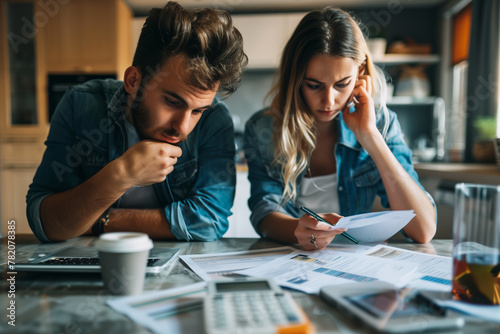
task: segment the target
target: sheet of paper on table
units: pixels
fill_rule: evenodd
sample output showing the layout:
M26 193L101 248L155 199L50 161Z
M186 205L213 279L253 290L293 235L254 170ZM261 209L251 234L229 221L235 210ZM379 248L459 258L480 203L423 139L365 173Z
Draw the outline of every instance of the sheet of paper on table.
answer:
M452 258L448 257L407 250L386 245L378 245L366 252L366 255L382 259L389 259L411 263L418 269L413 273L413 278L409 281L408 286L415 289L424 290L447 291L451 291L452 267Z
M308 293L317 293L322 286L346 283L356 281L383 280L401 287L406 285L412 288L439 291L451 291L452 259L448 257L412 251L386 245L379 244L368 249L362 254L342 254L329 247L323 251L307 252L303 251L290 254L258 267L238 272L240 274L254 276L274 277L278 284ZM304 253L304 256L297 256Z
M231 279L235 271L252 268L280 257L296 250L292 247L287 246L281 247L265 249L232 252L205 254L183 255L179 256L182 261L201 278L205 281L209 281L213 279Z
M377 280L387 281L398 287L402 287L408 284L417 268L413 263L375 257L362 254L351 254L328 249L318 251L297 251L262 265L249 269L236 272L243 275L258 277L272 277L279 285L311 294L317 294L321 288L325 286L357 282L367 282Z
M238 271L256 267L269 262L275 259L291 253L298 249L286 246L280 247L264 249L221 253L203 254L181 255L179 257L189 268L205 281L209 281L213 279L229 279L235 276L242 276L236 273ZM331 244L329 248L340 252L353 253L363 253L372 248L371 246L357 245L352 244L346 245L337 245Z
M198 333L203 332L203 322L198 320L203 319L203 299L206 294L206 282L200 282L178 288L156 291L147 292L140 295L123 297L107 301L107 304L116 311L125 315L140 325L147 328L155 333Z
M436 301L437 304L442 307L447 308L475 317L485 320L493 322L500 323L500 305L478 305L459 301L455 300L444 300L442 301Z

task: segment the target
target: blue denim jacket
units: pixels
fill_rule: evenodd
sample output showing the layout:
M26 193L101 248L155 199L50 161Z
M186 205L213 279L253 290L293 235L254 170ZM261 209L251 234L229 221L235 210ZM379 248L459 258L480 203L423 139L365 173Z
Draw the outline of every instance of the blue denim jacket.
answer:
M106 164L122 155L126 151L127 141L124 112L128 95L123 86L123 81L109 80L94 80L71 88L63 97L51 121L51 127L46 143L47 148L27 195L27 215L30 226L36 237L42 241L50 241L45 235L40 218L40 205L44 198L51 194L65 191L82 183L103 168ZM219 239L228 229L228 218L234 199L236 178L234 161L235 149L233 123L226 106L216 98L209 109L204 112L200 120L186 141L181 144L182 154L178 159L174 169L167 177L165 181L152 185L155 193L163 208L173 234L180 240L199 240L206 241ZM120 208L120 199L112 206Z
M262 110L253 115L246 123L244 138L244 148L249 170L248 178L251 184L251 194L248 204L252 213L251 221L256 231L261 220L270 213L278 211L297 218L303 214L295 202L289 201L280 206L282 196L284 189L284 183L279 166L272 165L275 147L272 142L274 123L271 115ZM340 117L338 124L340 129L335 150L337 165L338 194L340 207L340 215L347 216L363 213L370 212L376 196L380 196L382 205L386 208L390 207L386 191L379 172L372 159L362 147ZM422 186L418 181L418 176L413 167L411 159L412 152L403 140L403 134L395 113L389 110L389 127L386 139L386 143L397 159L409 174L423 190ZM298 188L297 192L300 193L301 182L304 176L305 170L297 179ZM384 118L382 114L376 122L379 129L383 127ZM434 199L426 192L427 195L435 207Z

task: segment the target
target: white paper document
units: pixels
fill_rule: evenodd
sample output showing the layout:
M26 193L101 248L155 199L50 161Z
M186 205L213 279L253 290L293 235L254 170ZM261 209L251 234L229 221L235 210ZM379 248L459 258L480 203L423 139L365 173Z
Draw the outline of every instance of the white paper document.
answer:
M382 242L388 239L405 227L416 214L412 210L397 210L393 211L373 212L344 217L339 220L335 227L349 228L348 229L347 233L359 241L365 243L371 243Z
M422 290L451 291L452 267L452 258L412 251L402 249L385 245L378 245L366 252L366 255L381 259L389 259L396 260L408 263L412 263L417 269L413 274L414 278L409 282L408 286L417 289Z
M203 330L203 323L198 320L203 318L203 299L206 294L206 282L200 282L194 284L172 289L148 292L140 295L119 298L107 301L107 304L116 311L127 316L140 325L145 327L155 333L198 333Z
M479 305L453 300L436 300L435 302L442 307L451 309L465 314L479 318L485 320L500 323L500 306L496 305Z
M232 252L207 254L187 255L179 255L180 259L201 278L205 281L209 281L213 279L229 279L234 277L236 271L255 267L271 261L284 255L289 254L296 250L292 247L281 247L266 249ZM237 273L236 276L242 276Z
M336 251L349 253L356 254L363 254L367 252L368 250L372 249L374 245L355 244L349 243L351 244L338 244L330 243L327 247L327 249Z
M403 287L413 278L413 274L416 269L414 264L400 261L376 258L376 257L359 254L353 254L326 249L319 251L296 251L260 266L236 272L240 274L257 277L272 277L279 285L308 293L318 293L323 286L356 282L366 282L376 280L388 281L398 287Z

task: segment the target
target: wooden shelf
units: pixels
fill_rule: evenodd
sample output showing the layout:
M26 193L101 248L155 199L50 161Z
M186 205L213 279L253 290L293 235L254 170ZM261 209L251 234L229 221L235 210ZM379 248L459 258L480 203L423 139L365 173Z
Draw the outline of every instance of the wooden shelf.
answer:
M379 64L396 65L412 63L427 64L434 64L439 63L440 59L439 55L432 54L430 55L422 55L400 54L385 54L383 58L374 58L374 63Z
M423 97L401 96L392 96L392 98L387 100L387 105L431 105L435 104L437 99L442 99L439 97L432 97L434 96L427 97Z
M495 164L477 164L455 163L417 163L415 166L415 170L418 174L420 178L431 178L459 183L459 182L472 183L487 184L496 185L500 184L500 171Z

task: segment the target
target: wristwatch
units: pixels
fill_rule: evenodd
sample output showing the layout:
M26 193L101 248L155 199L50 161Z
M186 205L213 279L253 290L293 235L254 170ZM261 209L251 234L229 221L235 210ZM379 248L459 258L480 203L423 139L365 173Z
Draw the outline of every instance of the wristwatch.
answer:
M97 236L103 234L105 226L107 226L109 222L109 214L110 208L108 208L99 218L96 222L92 227L92 234Z

